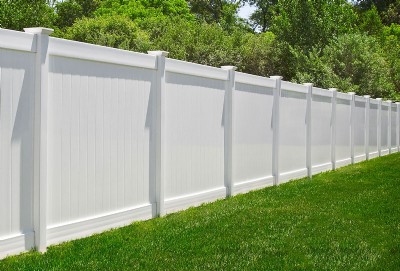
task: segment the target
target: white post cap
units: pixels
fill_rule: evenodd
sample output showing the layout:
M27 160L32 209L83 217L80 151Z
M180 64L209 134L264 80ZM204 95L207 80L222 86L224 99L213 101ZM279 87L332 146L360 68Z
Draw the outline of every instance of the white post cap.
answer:
M238 68L236 66L221 66L221 69L226 70L232 70L234 71Z
M26 33L35 34L49 35L53 33L54 31L54 30L50 28L38 27L34 27L32 28L24 28L24 30Z
M149 56L150 55L157 56L162 56L167 57L169 53L170 52L164 51L148 51Z
M274 79L279 80L277 79L281 80L284 78L281 76L270 76L271 79Z

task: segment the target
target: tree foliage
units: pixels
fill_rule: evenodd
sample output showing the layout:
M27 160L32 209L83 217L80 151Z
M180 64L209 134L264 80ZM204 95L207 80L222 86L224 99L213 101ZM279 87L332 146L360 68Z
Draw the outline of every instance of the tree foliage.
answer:
M262 32L266 32L269 28L271 25L274 13L274 8L277 7L278 1L279 0L248 0L247 2L251 5L256 7L257 9L251 14L250 18L253 28L255 29L259 28Z
M143 52L150 50L165 50L170 52L169 57L213 66L236 65L239 71L265 76L274 75L283 75L285 80L301 82L312 82L321 87L338 87L342 91L355 91L359 94L367 94L394 98L400 98L400 0L301 0L142 0L0 0L0 26L9 29L21 30L25 27L42 26L55 28L55 36L112 47ZM238 17L238 10L245 2L257 8L248 22Z
M53 23L55 15L53 11L47 4L46 0L0 0L0 27L9 29L18 30L23 30L23 28L28 27L42 26L43 27L53 27Z
M122 15L127 17L133 21L140 24L144 19L155 18L162 20L166 17L180 17L186 20L193 20L194 17L190 11L188 4L185 0L171 0L167 1L161 0L103 0L100 6L95 13L96 16L107 16Z
M65 38L78 41L96 44L111 47L142 52L146 52L150 48L150 44L147 33L141 30L136 24L125 17L121 16L114 16L112 17L85 18L76 22L73 27L70 27L63 36Z

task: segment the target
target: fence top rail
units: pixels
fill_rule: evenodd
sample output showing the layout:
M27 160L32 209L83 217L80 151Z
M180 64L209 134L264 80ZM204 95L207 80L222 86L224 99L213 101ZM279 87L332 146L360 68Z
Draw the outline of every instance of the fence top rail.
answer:
M240 72L236 72L235 75L235 82L250 85L265 87L270 88L275 88L276 86L276 81L273 79L264 77Z
M313 95L315 95L327 97L333 97L333 92L329 90L321 88L315 87L313 87L312 92Z
M114 64L151 69L156 69L156 57L151 55L129 51L113 48L97 45L50 37L49 46L48 51L50 55L71 58Z
M361 96L355 95L355 101L360 102L364 102L365 103L367 99L365 97Z
M382 102L382 107L386 107L387 108L391 106L391 102L385 101Z
M282 81L281 84L281 88L282 90L291 91L307 94L308 92L308 87L304 85L293 83L285 81Z
M352 95L351 95L347 93L338 92L337 95L337 99L346 100L350 100L352 99Z
M9 30L0 28L0 48L4 49L8 49L21 51L32 52L36 52L36 39L34 34L17 31Z
M370 102L371 104L375 104L378 105L379 103L379 101L375 99L372 99L371 97Z
M221 80L228 80L229 71L214 67L183 61L167 58L165 64L165 71L169 72L181 74L197 76L207 78Z

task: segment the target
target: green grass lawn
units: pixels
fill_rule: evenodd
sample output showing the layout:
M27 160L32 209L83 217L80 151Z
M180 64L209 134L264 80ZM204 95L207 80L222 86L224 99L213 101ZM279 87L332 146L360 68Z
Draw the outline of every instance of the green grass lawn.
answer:
M312 180L302 179L276 187L272 187L208 204L164 217L134 224L87 238L49 247L48 252L42 255L36 252L31 252L0 261L0 270L400 270L400 154L395 154L314 176Z

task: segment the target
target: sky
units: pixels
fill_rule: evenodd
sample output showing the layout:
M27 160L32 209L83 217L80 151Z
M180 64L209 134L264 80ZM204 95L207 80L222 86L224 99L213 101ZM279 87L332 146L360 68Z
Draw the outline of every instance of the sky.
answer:
M255 7L250 7L247 3L246 5L242 7L239 11L239 16L245 19L249 19L248 18L255 9Z

